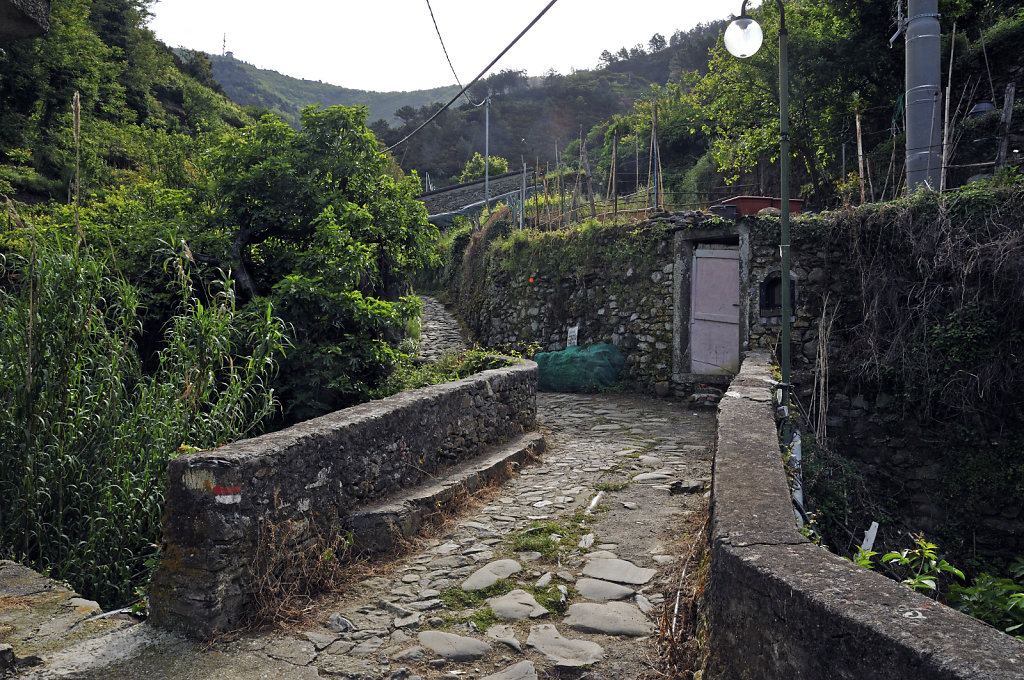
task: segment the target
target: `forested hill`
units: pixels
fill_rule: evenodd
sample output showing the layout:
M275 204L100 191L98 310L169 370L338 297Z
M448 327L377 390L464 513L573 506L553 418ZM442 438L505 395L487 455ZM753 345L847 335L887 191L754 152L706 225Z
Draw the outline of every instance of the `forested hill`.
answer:
M239 105L266 109L278 115L291 124L297 126L302 108L312 104L329 105L365 105L369 110L369 120L385 119L392 123L398 122L395 112L404 107L418 108L439 101L447 101L460 89L454 85L429 89L404 92L377 92L346 88L322 82L295 78L270 70L261 69L229 56L206 55L212 66L213 76L229 97Z
M565 74L550 71L545 76L529 78L522 71L504 70L476 83L462 101L445 112L394 153L402 168L429 174L436 185L454 180L474 153L484 151L485 119L484 107L474 105L492 93L490 116L490 152L509 160L511 168L521 163L554 162L556 150L572 164L578 156L580 134L588 135L595 126L632 111L636 101L654 96L654 90L693 74L707 73L710 49L717 43L727 22L723 20L697 26L688 31L675 31L668 39L657 33L645 44L594 55L597 68ZM390 122L371 116L373 131L388 146L402 139L442 106L438 103L418 108L408 106L395 112L402 124L396 127Z

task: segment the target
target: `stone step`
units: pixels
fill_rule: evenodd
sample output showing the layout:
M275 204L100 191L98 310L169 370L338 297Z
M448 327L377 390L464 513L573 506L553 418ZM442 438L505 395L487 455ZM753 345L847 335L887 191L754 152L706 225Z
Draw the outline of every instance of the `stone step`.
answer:
M516 467L541 454L545 447L544 436L538 433L525 433L518 438L475 459L455 466L446 471L444 479L408 490L383 502L364 507L349 515L348 522L352 537L354 550L358 553L385 553L396 549L419 532L425 523L454 505L462 498L490 484L500 484L510 477Z
M712 386L703 386L694 391L689 400L692 406L715 406L720 402L723 395L723 390Z

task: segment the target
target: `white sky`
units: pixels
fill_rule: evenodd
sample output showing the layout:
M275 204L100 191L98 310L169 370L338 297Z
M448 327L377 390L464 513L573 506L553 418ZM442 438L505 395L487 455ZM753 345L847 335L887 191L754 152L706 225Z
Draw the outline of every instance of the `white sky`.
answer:
M238 59L288 75L358 89L384 91L412 90L455 84L432 23L426 0L173 0L157 0L151 7L150 27L165 44L221 54L223 37L227 34L227 48ZM561 73L597 66L601 51L647 43L653 34L660 33L668 39L674 31L739 12L741 0L559 0L520 42L494 67L493 73L509 67L539 76L552 68ZM430 0L436 19L461 82L468 83L546 6L549 0L515 0L511 3L488 0Z

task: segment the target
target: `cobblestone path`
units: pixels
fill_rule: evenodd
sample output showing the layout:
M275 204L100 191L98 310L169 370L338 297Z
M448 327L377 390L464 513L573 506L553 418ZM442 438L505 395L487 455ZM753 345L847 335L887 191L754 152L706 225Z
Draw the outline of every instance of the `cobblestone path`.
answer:
M663 602L675 599L685 518L699 509L710 487L714 412L685 409L680 403L627 394L574 395L541 393L538 397L538 421L547 441L547 452L503 485L467 507L432 538L419 540L404 557L375 567L375 572L332 600L324 600L307 626L203 646L140 624L126 624L103 637L72 645L25 674L34 678L159 679L328 678L403 680L450 678L504 680L544 678L637 679L651 676L658 649L658 624Z
M433 297L420 295L423 305L418 353L423 359L436 360L445 352L461 350L466 347L460 327L453 317L449 314L442 303Z

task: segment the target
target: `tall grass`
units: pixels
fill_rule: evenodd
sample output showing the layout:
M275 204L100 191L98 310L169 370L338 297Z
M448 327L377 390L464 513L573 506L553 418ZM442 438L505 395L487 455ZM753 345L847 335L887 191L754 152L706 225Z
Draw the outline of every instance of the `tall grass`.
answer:
M223 281L205 295L207 305L192 294L190 281L179 266L180 308L169 324L152 372L144 372L136 345L141 301L133 287L112 273L91 248L53 234L32 234L21 255L8 253L0 265L0 557L11 557L72 584L81 593L111 607L131 601L135 589L145 584L157 556L166 464L184 445L205 448L244 437L269 414L276 404L268 383L276 368L275 358L286 342L281 323L267 312L254 315L237 311L229 282Z

